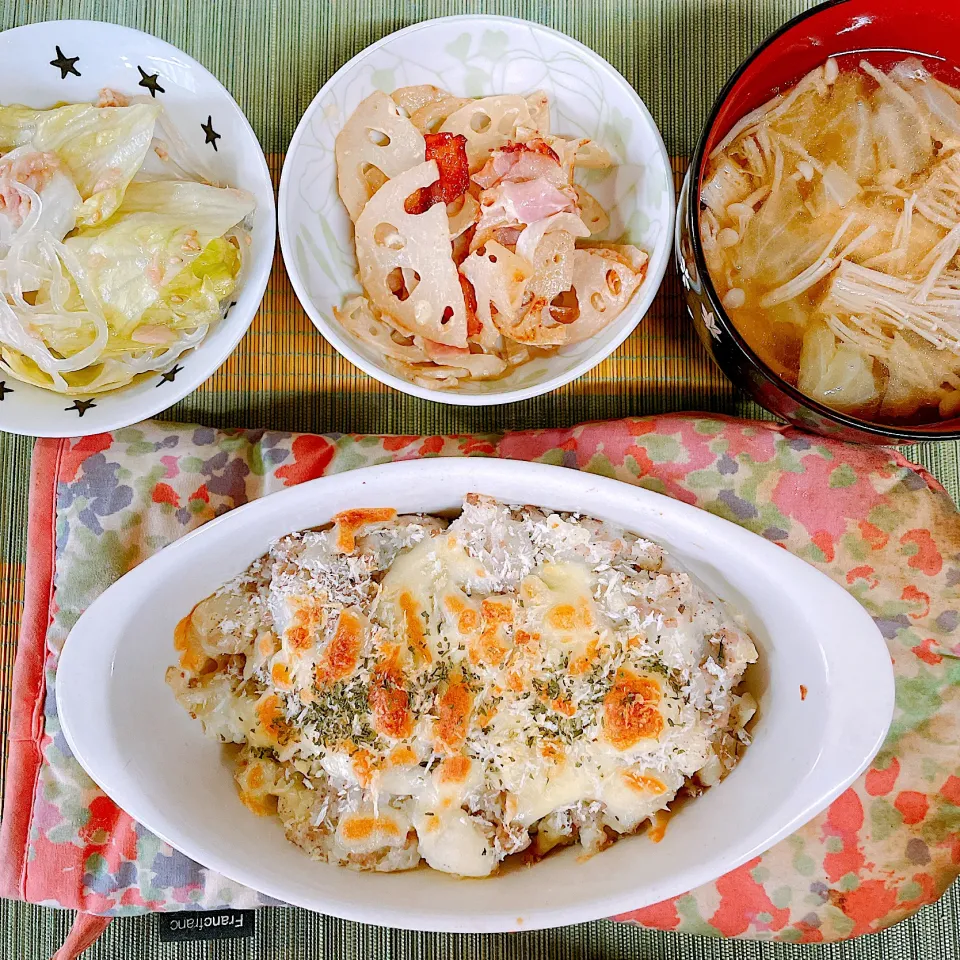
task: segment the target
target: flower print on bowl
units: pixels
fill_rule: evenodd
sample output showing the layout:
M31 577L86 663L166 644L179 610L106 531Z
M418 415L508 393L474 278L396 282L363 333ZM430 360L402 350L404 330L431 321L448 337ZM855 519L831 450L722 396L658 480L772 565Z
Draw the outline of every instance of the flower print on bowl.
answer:
M342 355L373 377L405 393L440 402L479 406L516 401L548 392L582 375L615 350L640 322L652 302L665 272L674 220L674 201L669 159L655 123L635 91L606 61L574 40L538 24L506 17L478 15L449 17L419 23L379 40L344 66L324 85L300 122L287 153L280 185L279 226L281 246L294 289L315 326ZM445 390L431 389L399 376L379 349L355 336L335 319L334 310L359 291L351 221L339 196L334 141L359 104L377 90L388 94L402 87L428 84L462 97L546 92L550 103L550 129L559 135L593 139L608 149L616 167L577 172L582 184L610 216L610 227L596 235L596 240L635 245L649 256L645 279L623 312L595 335L516 366L497 380L463 380Z

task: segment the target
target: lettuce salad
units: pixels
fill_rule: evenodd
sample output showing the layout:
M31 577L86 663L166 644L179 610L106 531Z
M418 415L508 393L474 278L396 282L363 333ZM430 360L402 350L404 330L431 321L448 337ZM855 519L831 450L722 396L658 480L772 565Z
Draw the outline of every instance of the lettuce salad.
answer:
M0 106L0 373L67 395L101 393L126 385L141 374L166 369L186 351L198 344L221 318L236 287L247 251L255 201L248 192L219 186L186 147L158 104L103 91L97 104L69 104L41 110L18 105Z

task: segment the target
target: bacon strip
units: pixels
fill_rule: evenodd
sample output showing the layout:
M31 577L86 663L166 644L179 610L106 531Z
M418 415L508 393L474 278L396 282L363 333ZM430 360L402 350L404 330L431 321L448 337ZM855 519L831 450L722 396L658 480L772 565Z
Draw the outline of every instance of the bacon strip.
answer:
M436 160L440 178L428 187L422 188L406 201L405 210L412 214L419 214L424 212L436 203L441 202L448 204L458 200L466 191L470 181L466 150L466 137L442 132L425 135L425 160Z
M556 186L567 185L558 157L551 147L542 140L535 140L528 143L518 143L508 142L496 151L481 169L474 174L472 179L482 188L487 189L504 180L515 181L529 180L543 177Z
M481 332L483 327L482 323L476 315L477 305L476 295L473 286L467 278L458 273L461 288L463 292L467 319L467 332L468 338L476 336Z

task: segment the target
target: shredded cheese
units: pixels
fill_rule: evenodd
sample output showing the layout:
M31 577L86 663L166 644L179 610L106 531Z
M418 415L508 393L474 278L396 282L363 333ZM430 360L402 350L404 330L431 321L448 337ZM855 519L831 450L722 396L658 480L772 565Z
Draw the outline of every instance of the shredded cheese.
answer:
M450 523L428 517L396 517L392 511L347 511L332 528L283 537L243 575L197 606L177 629L181 665L167 671L176 696L213 737L245 744L236 767L241 798L256 813L278 813L290 838L316 857L361 869L406 870L422 860L435 869L465 876L489 876L505 858L530 847L534 857L578 840L591 853L648 823L687 785L695 792L720 778L735 762L754 703L738 686L757 649L731 613L650 541L591 518L509 506L483 496L469 495L459 518ZM344 520L363 513L363 522L345 543Z

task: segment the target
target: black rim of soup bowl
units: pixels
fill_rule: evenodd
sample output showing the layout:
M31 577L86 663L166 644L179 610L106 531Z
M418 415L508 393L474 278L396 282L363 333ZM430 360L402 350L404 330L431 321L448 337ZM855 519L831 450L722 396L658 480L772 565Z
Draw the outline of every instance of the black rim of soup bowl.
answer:
M679 210L678 221L682 218L686 223L701 291L699 296L707 300L722 335L718 340L721 347L724 336L735 343L734 355L726 357L724 362L716 355L721 352L712 344L707 348L718 366L739 387L747 392L764 408L803 429L831 436L856 438L874 442L881 440L908 442L927 440L948 440L960 438L960 419L952 418L942 428L935 423L916 427L888 425L858 418L827 406L803 393L768 367L741 335L723 307L710 275L701 243L700 224L700 187L701 173L707 159L706 146L719 114L736 85L761 53L796 26L830 8L846 4L851 0L827 0L793 18L763 40L732 74L716 98L697 143L687 174L686 210ZM733 374L733 369L745 364L754 379L762 379L773 392L784 395L800 410L812 415L806 418L785 413ZM678 244L675 253L679 271L684 271L683 253ZM823 420L839 429L833 431L815 426L811 421ZM694 317L694 322L699 328L702 322ZM683 229L678 222L678 237Z

